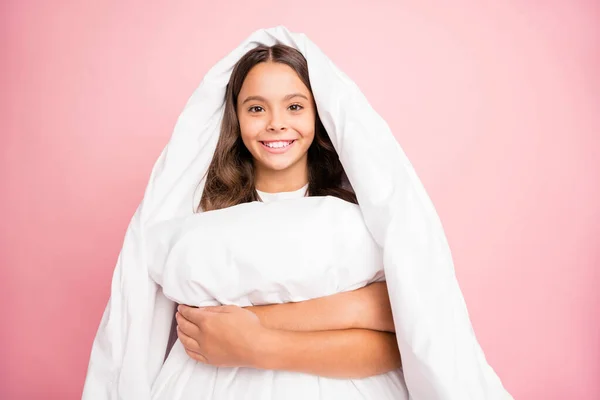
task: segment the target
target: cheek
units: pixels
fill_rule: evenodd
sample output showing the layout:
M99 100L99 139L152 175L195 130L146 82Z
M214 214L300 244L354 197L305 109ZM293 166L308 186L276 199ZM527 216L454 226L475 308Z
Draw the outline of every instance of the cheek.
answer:
M307 139L311 141L314 137L315 133L315 120L313 116L305 118L300 120L296 121L295 127L298 132L303 136L303 138Z
M264 128L264 122L257 118L250 118L248 119L240 120L240 129L243 140L251 140L256 139L259 134Z
M308 123L301 125L303 126L298 126L298 130L301 134L304 139L308 142L312 142L314 139L315 135L315 131L314 122L312 123L308 122Z
M309 147L311 147L310 146L314 140L315 135L314 133L314 129L312 129L305 135L306 141L306 146Z

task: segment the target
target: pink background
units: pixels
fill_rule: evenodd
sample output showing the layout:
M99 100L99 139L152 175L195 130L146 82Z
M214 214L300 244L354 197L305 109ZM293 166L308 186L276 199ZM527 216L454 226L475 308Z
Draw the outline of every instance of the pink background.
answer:
M600 251L600 100L600 5L592 1L502 2L362 1L161 2L131 1L3 1L0 6L1 70L0 78L1 276L0 399L79 399L91 344L108 297L111 277L127 224L141 198L151 167L169 137L180 110L208 68L258 28L283 24L295 31L305 32L356 82L393 129L428 190L443 221L453 251L457 273L479 339L491 364L516 399L600 399L600 295L598 290Z

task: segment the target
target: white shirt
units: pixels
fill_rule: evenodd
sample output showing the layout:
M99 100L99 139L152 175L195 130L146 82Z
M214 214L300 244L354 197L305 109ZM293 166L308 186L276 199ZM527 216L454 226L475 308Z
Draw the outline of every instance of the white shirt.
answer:
M306 196L308 188L308 183L301 188L297 190L289 192L285 192L269 193L261 191L257 189L256 190L260 198L264 203L268 203L274 201L289 199L304 197Z

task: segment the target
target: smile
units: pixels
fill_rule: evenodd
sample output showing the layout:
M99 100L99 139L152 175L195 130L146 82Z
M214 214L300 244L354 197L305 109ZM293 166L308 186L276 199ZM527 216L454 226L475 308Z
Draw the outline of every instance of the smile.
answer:
M262 141L260 142L264 149L265 148L268 152L272 153L279 154L286 152L296 141L297 140L291 140L289 141L272 141L266 142Z

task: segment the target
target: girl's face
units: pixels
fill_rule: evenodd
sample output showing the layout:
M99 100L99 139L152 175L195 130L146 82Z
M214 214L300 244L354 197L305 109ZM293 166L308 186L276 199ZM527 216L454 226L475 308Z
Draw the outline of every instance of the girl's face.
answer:
M303 185L307 178L307 152L314 138L316 113L311 93L291 67L281 63L263 62L253 67L246 76L238 96L237 109L242 141L253 156L257 176L271 176L276 175L285 176L286 180L304 180Z

